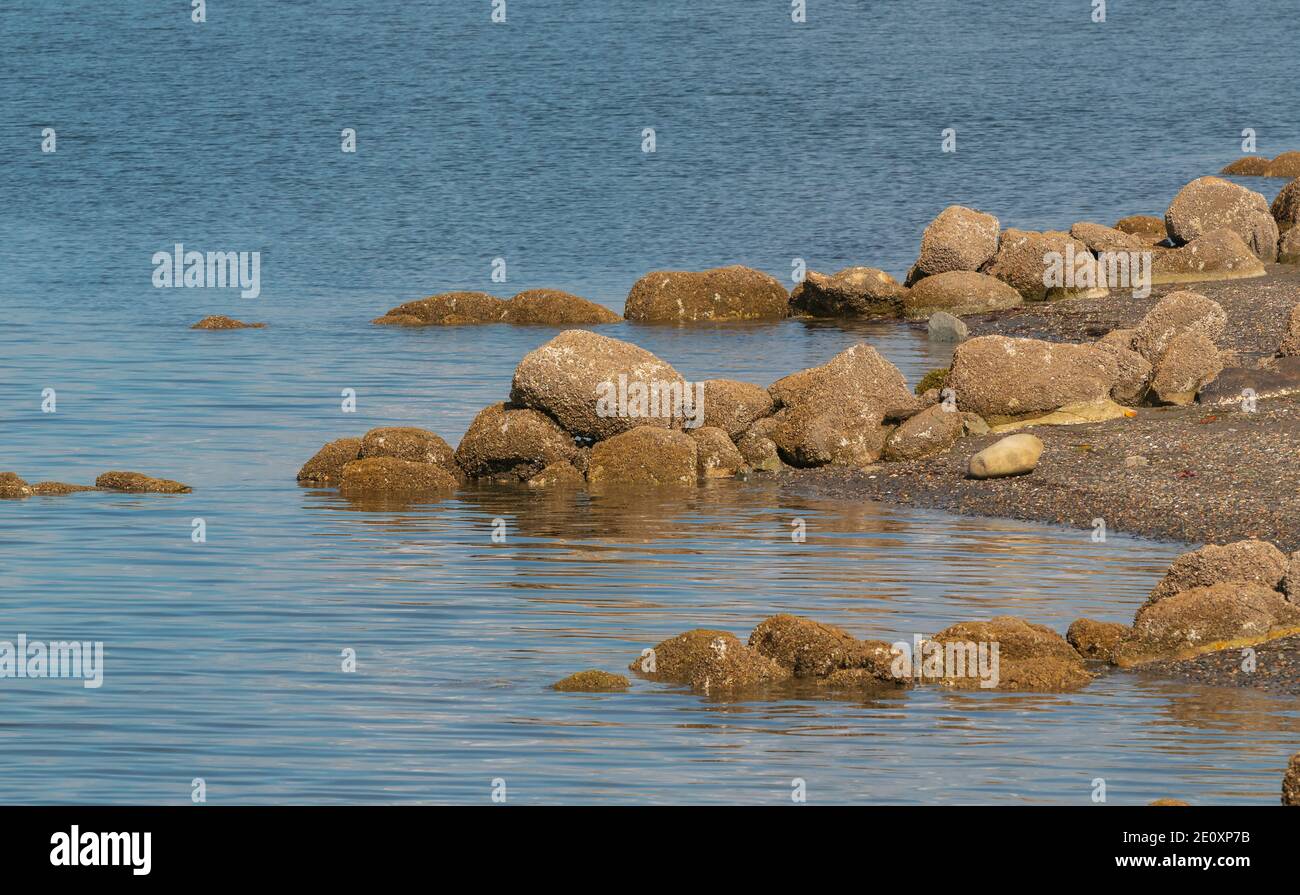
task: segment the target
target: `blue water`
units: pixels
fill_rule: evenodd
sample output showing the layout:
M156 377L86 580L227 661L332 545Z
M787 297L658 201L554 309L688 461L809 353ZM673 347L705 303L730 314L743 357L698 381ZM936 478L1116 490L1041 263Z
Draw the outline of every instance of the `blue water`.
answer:
M890 640L1008 611L1063 630L1078 615L1126 621L1180 547L1029 525L797 497L768 482L722 483L684 500L627 502L476 488L442 504L378 509L294 484L296 468L325 441L385 424L420 424L455 442L479 407L505 397L515 362L555 330L499 327L400 331L366 322L397 302L446 289L566 288L615 308L647 269L744 262L788 280L793 257L825 271L860 263L905 273L925 222L951 201L991 210L1008 226L1043 227L1162 211L1180 185L1237 157L1242 127L1255 127L1264 154L1300 147L1289 3L1111 3L1108 23L1092 26L1087 3L811 2L808 25L792 25L785 4L510 2L507 25L489 23L490 3L212 2L202 26L177 4L18 1L0 10L0 471L84 483L108 468L138 469L195 486L182 497L89 494L0 502L0 636L105 641L105 686L89 691L67 681L0 680L0 802L188 802L194 777L206 780L209 802L481 802L504 777L511 802L783 802L799 776L816 802L1090 802L1093 777L1106 778L1110 801L1276 802L1283 764L1300 740L1295 701L1113 675L1072 696L916 692L875 703L817 698L725 704L639 680L627 695L556 694L545 685L583 667L621 670L643 647L696 625L746 632L768 613L791 610ZM915 380L949 355L907 326L791 322L685 330L620 324L603 331L650 348L691 378L727 376L765 383L865 339ZM261 298L213 289L153 289L151 256L178 241L198 250L261 251ZM264 331L204 334L185 327L210 312L270 322ZM358 153L339 152L341 128L357 128ZM944 127L958 129L958 153L939 152ZM57 152L40 153L41 128L56 128ZM794 517L809 523L806 545L788 539ZM192 519L207 521L208 543L190 542ZM357 390L357 413L341 412L341 389ZM488 280L496 257L507 260L507 284ZM39 412L44 388L57 391L57 413ZM657 129L656 153L640 151L644 127ZM504 545L489 539L494 518L509 523ZM357 672L339 670L346 648L357 650ZM1270 198L1281 183L1243 178Z

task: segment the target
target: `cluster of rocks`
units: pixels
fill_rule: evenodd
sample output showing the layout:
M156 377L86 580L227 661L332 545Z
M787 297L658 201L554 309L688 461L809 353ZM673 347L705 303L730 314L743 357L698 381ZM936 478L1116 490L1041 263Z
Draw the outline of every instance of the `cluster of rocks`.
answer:
M1300 551L1288 556L1268 541L1247 540L1221 546L1209 545L1178 557L1138 611L1131 626L1080 619L1072 625L1066 637L1083 656L1127 668L1157 661L1177 660L1225 649L1237 649L1300 633Z
M648 680L688 686L702 694L731 696L798 681L837 691L891 691L927 684L957 689L987 688L1004 690L1067 691L1083 686L1094 677L1082 657L1066 640L1048 628L1010 616L953 625L920 644L916 654L881 640L859 640L839 627L796 615L780 614L759 622L745 643L728 631L699 629L684 632L640 653L629 665L629 670ZM589 669L554 684L556 689L604 691L627 688L626 677ZM967 646L998 644L996 675L970 674L974 657ZM955 664L947 657L962 656Z
M183 483L151 477L141 473L126 471L111 471L98 476L94 486L80 485L51 481L30 484L13 472L0 472L0 499L22 499L34 496L58 496L89 491L106 491L130 493L149 493L172 494L189 493L193 490Z
M1293 178L1300 177L1300 151L1286 151L1271 159L1266 157L1253 155L1243 156L1224 167L1220 173L1226 175L1274 177L1279 178Z

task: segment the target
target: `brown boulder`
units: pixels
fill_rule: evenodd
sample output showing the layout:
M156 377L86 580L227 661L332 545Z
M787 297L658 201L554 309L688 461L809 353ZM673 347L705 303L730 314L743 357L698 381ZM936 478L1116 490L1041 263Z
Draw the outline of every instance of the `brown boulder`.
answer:
M960 689L980 688L982 677L976 673L976 651L969 649L954 654L956 661L949 661L948 644L987 645L991 658L993 644L997 645L997 689L1054 692L1076 689L1090 682L1093 676L1087 669L1082 658L1068 642L1046 626L1035 625L1013 616L1000 616L990 620L955 624L934 636L933 641L945 645L945 659L941 684Z
M1150 241L1134 234L1090 222L1078 222L1071 227L1070 235L1082 242L1094 253L1109 252L1125 252L1144 251L1150 248Z
M451 494L458 487L457 479L443 467L432 463L414 462L390 456L371 456L349 462L344 466L339 489L346 496L360 496L395 494Z
M537 325L564 325L603 324L619 322L622 317L605 307L570 293L551 289L536 289L520 292L507 302L503 319L507 323Z
M914 460L933 456L946 452L964 432L964 420L962 414L940 403L935 405L903 422L887 439L884 455L887 460L899 461Z
M1166 213L1165 222L1170 239L1177 245L1183 245L1216 230L1227 229L1237 234L1257 257L1267 262L1276 259L1278 228L1269 211L1268 203L1261 194L1221 178L1211 176L1199 178L1186 185L1174 199Z
M1149 243L1163 240L1168 235L1163 217L1148 215L1132 215L1119 220L1115 225L1115 229L1123 232L1142 237Z
M431 431L415 427L379 427L366 432L361 441L358 459L384 457L404 460L415 463L433 463L454 474L457 470L454 459L454 452L447 442Z
M317 485L336 484L342 479L343 466L358 458L361 450L362 438L344 438L332 441L323 446L298 472L297 479L300 483Z
M766 619L756 626L748 640L748 647L761 655L772 659L794 677L826 677L841 669L863 669L880 682L896 686L907 683L891 674L891 654L877 643L858 640L839 627L799 616L780 614Z
M1296 753L1290 759L1287 770L1284 776L1282 787L1282 805L1287 806L1300 806L1300 753Z
M774 277L748 267L734 265L700 272L680 271L656 271L644 276L633 285L625 304L625 318L642 322L687 322L737 320L781 319L788 316L789 294Z
M959 409L979 414L992 425L1047 413L1075 403L1107 399L1119 375L1118 365L1112 353L1092 345L1081 345L1002 336L984 336L968 340L956 348L946 385L954 390Z
M776 414L770 435L782 460L795 467L815 467L829 465L864 467L876 462L883 452L889 430L882 428L883 416L874 404L860 399L848 398L832 404L806 402L786 407Z
M28 483L15 473L11 472L1 472L0 477L0 499L22 499L32 495L32 490Z
M878 269L863 267L851 267L840 271L832 276L810 271L791 293L789 302L792 312L818 317L897 316L901 299L907 290L888 274Z
M694 689L708 694L733 692L774 683L788 678L791 674L776 662L750 649L730 632L701 629L695 629L676 636L643 653L630 663L629 669L655 680L689 685Z
M556 420L566 432L582 438L602 439L639 427L681 428L683 416L672 416L673 407L665 416L662 398L676 389L679 395L693 394L677 371L650 352L630 343L583 330L566 330L523 357L515 371L510 396L511 404L541 411ZM621 382L629 393L635 388L658 394L661 399L648 408L653 414L622 416L617 402L600 401L601 395L612 395L620 389ZM634 401L628 401L628 413L636 409Z
M1164 297L1148 311L1132 332L1131 348L1154 364L1176 337L1186 333L1200 333L1212 342L1220 336L1227 322L1226 313L1218 303L1198 293L1187 291L1176 291Z
M1081 618L1072 623L1067 631L1066 640L1083 658L1109 662L1113 660L1115 648L1127 637L1129 630L1128 626L1122 624L1096 621L1091 619Z
M1283 187L1273 201L1270 210L1281 232L1289 233L1300 221L1300 176Z
M1300 356L1300 303L1293 307L1288 316L1286 327L1276 352L1276 357L1291 357Z
M688 430L688 434L696 442L697 456L697 474L702 478L732 477L746 468L745 460L726 432L722 428L706 426Z
M49 481L37 483L31 486L32 495L45 496L62 496L70 494L96 490L93 486L86 486L60 482Z
M842 351L824 365L799 371L782 378L769 387L769 392L779 407L793 407L803 404L815 404L823 408L838 402L854 401L872 406L886 419L905 417L919 410L921 406L917 398L909 389L901 372L869 345L862 343Z
M1264 176L1279 178L1291 178L1300 177L1300 151L1292 151L1282 152L1273 159L1265 170Z
M456 449L454 459L456 466L470 478L505 477L527 480L552 464L571 462L578 451L573 438L548 416L532 409L498 403L486 407L476 415Z
M1116 649L1116 661L1122 668L1162 659L1184 659L1223 649L1238 649L1276 638L1300 633L1300 607L1285 601L1281 594L1263 585L1234 582L1192 588L1144 605L1138 610L1131 633Z
M1138 352L1120 345L1126 337L1130 345L1132 340L1132 330L1113 338L1109 338L1119 331L1114 331L1095 343L1097 347L1110 353L1116 360L1118 376L1111 390L1111 398L1118 403L1129 406L1137 406L1146 395L1150 386L1153 369L1152 364Z
M593 486L648 487L682 486L695 484L697 474L697 448L694 440L683 432L643 426L599 442L593 447L587 473L588 482Z
M771 434L779 424L771 416L756 421L736 442L737 449L748 466L756 470L771 471L779 471L784 465L775 442L771 439Z
M1203 234L1179 249L1158 252L1153 256L1151 280L1152 284L1213 281L1259 277L1266 274L1265 266L1238 234L1224 229Z
M1016 289L994 277L970 271L950 271L929 276L917 283L903 299L903 314L909 319L925 318L937 311L945 311L954 315L977 314L1017 307L1023 304L1023 298Z
M1224 365L1218 349L1210 339L1200 332L1183 332L1173 339L1155 362L1151 379L1149 394L1157 403L1165 404L1186 405L1193 403L1198 392L1215 379L1222 370Z
M541 471L527 480L528 488L546 488L567 489L582 488L586 482L585 475L569 462L557 462L547 466Z
M954 271L977 271L997 254L999 238L999 221L995 216L957 205L946 207L926 228L921 241L920 253L909 281L909 286L925 277Z
M486 293L470 291L456 291L436 295L397 306L371 322L382 325L459 325L503 322L506 313L507 303L501 299Z
M703 426L721 428L733 439L737 439L758 420L771 415L775 409L775 403L768 390L751 383L721 379L704 380L704 399Z
M1219 172L1222 175L1251 176L1265 176L1271 160L1261 156L1250 155L1239 158L1230 163Z
M1294 227L1287 231L1280 241L1278 259L1280 263L1289 264L1300 264L1300 227Z
M1048 287L1047 281L1054 266L1046 257L1050 254L1059 257L1063 270L1073 261L1076 283L1096 282L1096 259L1083 242L1059 231L1036 232L1010 228L1003 232L998 253L986 272L1016 289L1026 301L1035 301L1091 292L1093 287L1080 285L1068 289L1063 285Z
M1157 602L1189 589L1225 583L1251 583L1274 589L1278 588L1288 570L1288 557L1270 543L1252 538L1225 545L1209 545L1181 555L1175 559L1164 576L1149 595L1148 602Z
M190 493L193 488L182 483L170 480L154 478L137 472L121 471L109 471L96 478L96 487L103 490L137 493L164 493L169 494Z

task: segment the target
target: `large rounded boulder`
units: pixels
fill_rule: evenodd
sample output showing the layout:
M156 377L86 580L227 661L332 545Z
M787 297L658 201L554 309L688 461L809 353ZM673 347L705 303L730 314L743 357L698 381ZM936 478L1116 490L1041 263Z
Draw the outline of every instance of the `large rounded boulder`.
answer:
M639 488L677 487L696 484L698 460L696 441L684 432L643 426L614 436L593 446L587 470L587 480L592 487L609 486Z
M782 378L769 387L769 392L779 407L792 407L804 404L815 404L825 408L837 402L852 400L874 407L884 419L903 418L921 410L921 403L909 388L901 372L869 345L860 343L842 351L824 365L799 371Z
M771 684L790 678L791 673L775 661L750 648L729 632L694 628L644 651L629 664L629 669L653 680L688 685L698 691L709 694L725 694Z
M1278 229L1263 195L1221 178L1210 176L1192 181L1177 194L1166 212L1165 221L1169 237L1176 245L1184 245L1205 234L1222 229L1230 230L1240 236L1254 254L1264 261L1275 261L1278 236Z
M714 379L703 382L704 407L703 426L721 428L734 440L738 439L758 420L771 415L775 409L775 403L768 390L755 384L733 380Z
M1281 232L1288 232L1300 222L1300 177L1285 185L1275 198L1270 208L1271 213Z
M1291 150L1280 154L1272 159L1265 171L1263 176L1278 178L1291 178L1300 177L1300 151Z
M1122 668L1162 659L1184 659L1223 649L1239 649L1273 639L1300 633L1300 607L1285 600L1281 593L1260 584L1233 582L1192 588L1144 605L1138 610L1129 636L1116 648L1115 660Z
M1226 313L1218 303L1198 293L1189 291L1175 291L1164 297L1148 311L1132 332L1130 340L1132 349L1152 363L1156 362L1175 338L1189 332L1199 332L1213 342L1220 336L1227 322Z
M998 250L1000 221L994 216L958 204L946 208L927 226L922 236L920 253L908 282L910 286L924 278L951 271L976 271L992 259Z
M1266 274L1264 264L1236 232L1226 229L1220 229L1203 234L1178 249L1157 251L1153 256L1151 268L1151 284L1199 282L1260 277Z
M507 302L488 293L469 291L456 291L436 295L397 306L372 322L379 325L423 326L432 325L464 325L502 322L506 316Z
M672 397L693 394L676 370L650 352L633 344L583 330L566 330L525 356L516 367L509 398L512 405L532 408L553 417L570 435L591 439L601 439L642 426L681 428L684 416L673 414ZM636 394L643 392L647 399L638 402ZM665 402L669 413L663 414Z
M504 322L515 324L542 325L593 325L615 323L623 320L620 316L607 308L573 294L554 289L534 289L519 293L506 303Z
M1096 258L1084 243L1067 233L1056 231L1035 232L1009 228L1002 235L998 252L986 272L1016 289L1027 302L1090 293L1098 289Z
M573 438L548 416L536 410L499 403L486 407L475 416L455 452L456 465L469 477L507 477L526 481L552 464L572 462L577 454L577 447Z
M970 339L956 348L945 386L954 390L959 409L979 414L991 423L1023 419L1048 413L1071 404L1107 399L1119 375L1118 364L1112 354L1093 345L1045 342L1040 340L993 335Z
M626 319L642 322L693 322L739 320L769 320L786 318L789 313L789 294L779 281L761 271L738 265L699 271L655 271L644 276L633 285L625 304Z

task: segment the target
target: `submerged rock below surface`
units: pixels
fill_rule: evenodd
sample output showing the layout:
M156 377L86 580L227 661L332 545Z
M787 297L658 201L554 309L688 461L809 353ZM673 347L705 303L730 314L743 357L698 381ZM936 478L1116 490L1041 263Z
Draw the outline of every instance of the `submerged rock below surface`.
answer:
M268 325L262 322L254 323L245 322L222 315L213 315L204 318L193 325L190 329L201 330L230 330L252 328L264 328Z
M773 320L786 318L789 313L789 293L775 278L752 268L735 265L703 271L656 271L645 275L633 285L625 304L626 319L642 322L700 322L738 320Z
M179 482L151 477L141 473L128 471L109 471L99 476L96 481L96 487L103 490L137 493L154 493L171 494L192 493L192 487Z
M1004 438L972 456L968 465L968 475L978 480L1030 473L1035 469L1043 449L1043 442L1034 435L1022 433Z
M730 632L696 628L664 641L653 648L645 651L629 664L629 669L654 680L690 685L693 689L708 694L733 693L778 682L789 678L792 674L775 661L747 647Z
M575 673L553 684L552 689L564 692L615 692L625 690L630 687L630 682L625 676L594 669L591 669Z

